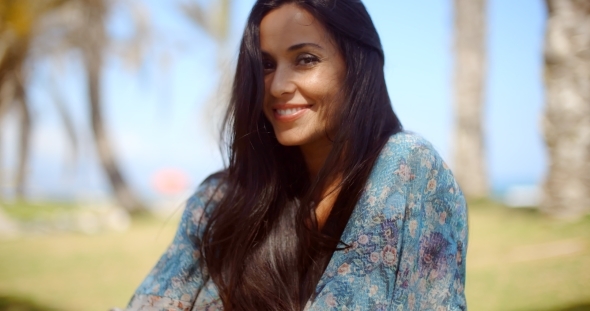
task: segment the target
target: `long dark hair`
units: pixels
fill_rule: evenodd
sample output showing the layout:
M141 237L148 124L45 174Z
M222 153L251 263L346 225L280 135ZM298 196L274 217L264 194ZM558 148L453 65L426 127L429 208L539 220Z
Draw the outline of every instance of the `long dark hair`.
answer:
M224 197L214 208L199 243L205 259L204 264L216 285L225 310L301 310L309 299L313 299L315 288L333 252L341 249L340 236L364 188L374 163L389 136L401 130L401 124L392 109L383 74L384 57L380 40L370 17L360 0L258 0L251 11L241 43L232 94L224 125L228 150L228 167L223 174ZM346 63L346 73L343 84L343 108L330 115L332 149L318 176L310 179L300 148L280 145L262 109L265 87L259 34L261 21L266 14L286 3L293 3L310 12L329 32ZM321 201L322 190L334 180L334 176L338 176L340 190L326 223L320 231L315 216L315 202Z

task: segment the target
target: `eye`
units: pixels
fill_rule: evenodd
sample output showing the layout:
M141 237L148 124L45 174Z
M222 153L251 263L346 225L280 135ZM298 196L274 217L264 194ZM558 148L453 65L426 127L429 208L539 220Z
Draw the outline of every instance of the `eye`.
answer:
M265 73L269 73L275 70L275 66L274 62L268 59L263 59L262 62L263 69Z
M308 67L313 66L320 62L319 58L317 56L310 54L302 54L297 57L297 65L299 66L303 66Z

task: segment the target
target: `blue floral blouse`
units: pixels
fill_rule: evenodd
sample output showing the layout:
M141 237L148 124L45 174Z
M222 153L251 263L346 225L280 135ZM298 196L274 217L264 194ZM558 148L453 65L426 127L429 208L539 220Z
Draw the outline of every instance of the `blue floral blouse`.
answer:
M466 310L464 288L468 229L466 202L451 172L431 144L415 134L401 132L391 137L381 153L373 169L365 189L340 239L352 247L334 253L316 288L315 298L307 303L305 310ZM173 242L137 290L126 310L165 311L224 310L215 285L210 278L206 269L199 269L200 252L193 244L195 234L200 236L210 210L204 211L204 203L211 197L216 204L223 195L223 189L216 190L219 180L209 177L189 200Z

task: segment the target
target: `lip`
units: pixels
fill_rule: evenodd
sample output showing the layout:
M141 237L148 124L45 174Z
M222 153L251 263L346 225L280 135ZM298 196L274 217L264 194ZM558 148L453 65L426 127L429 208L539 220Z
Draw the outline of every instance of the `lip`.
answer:
M275 120L283 122L291 122L296 120L303 116L307 112L309 111L312 105L306 104L279 104L272 106L273 116ZM296 112L285 115L286 114L279 114L278 110L288 110L290 109L299 109Z

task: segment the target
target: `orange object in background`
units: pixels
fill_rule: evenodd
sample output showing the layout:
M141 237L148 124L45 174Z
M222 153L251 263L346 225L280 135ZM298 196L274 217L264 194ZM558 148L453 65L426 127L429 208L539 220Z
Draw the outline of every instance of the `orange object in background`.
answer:
M170 168L165 169L161 169L157 171L152 175L151 182L153 188L157 193L165 195L176 195L180 194L188 189L189 183L189 175L180 169Z

